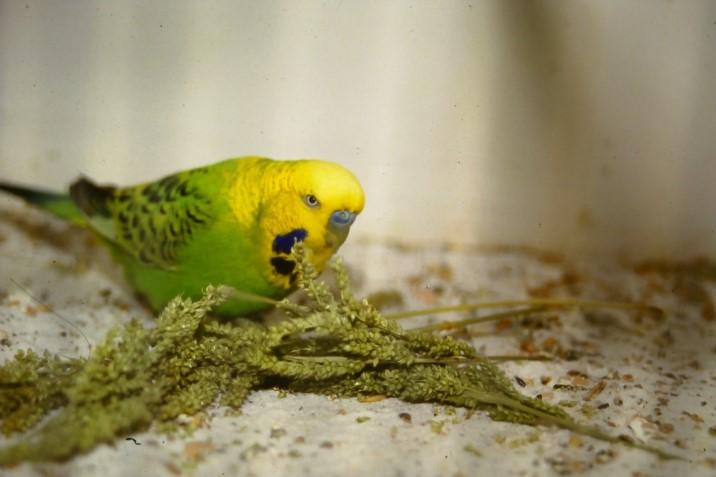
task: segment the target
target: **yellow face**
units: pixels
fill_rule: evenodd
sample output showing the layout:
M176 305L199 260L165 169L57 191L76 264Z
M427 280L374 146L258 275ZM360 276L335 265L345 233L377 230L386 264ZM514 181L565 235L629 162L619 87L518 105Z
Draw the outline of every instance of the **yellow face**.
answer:
M271 191L266 201L261 225L266 240L265 249L270 249L269 256L274 281L284 287L291 286L292 264L285 259L295 241L302 241L310 251L312 262L320 270L346 239L352 223L363 208L365 199L363 189L353 174L341 166L329 162L314 160L275 162L276 170L268 186Z

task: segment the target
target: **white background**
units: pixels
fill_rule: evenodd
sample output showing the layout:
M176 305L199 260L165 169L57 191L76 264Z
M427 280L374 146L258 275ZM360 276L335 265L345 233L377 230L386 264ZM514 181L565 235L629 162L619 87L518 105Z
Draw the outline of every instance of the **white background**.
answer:
M198 1L78 1L46 2L4 0L0 2L0 178L61 189L81 172L101 181L128 184L232 156L255 154L279 158L319 157L344 164L356 173L368 193L367 209L354 227L355 236L399 239L408 243L525 244L576 254L616 253L636 257L714 255L716 239L716 84L716 2L706 1L390 1L276 1L272 2Z

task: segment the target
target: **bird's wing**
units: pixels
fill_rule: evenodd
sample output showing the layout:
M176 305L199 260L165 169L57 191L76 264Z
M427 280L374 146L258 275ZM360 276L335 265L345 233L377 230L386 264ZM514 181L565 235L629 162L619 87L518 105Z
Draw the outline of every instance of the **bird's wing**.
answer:
M141 262L166 269L177 269L177 250L188 242L196 231L205 227L213 220L211 199L201 185L208 168L202 168L171 175L155 182L124 188L97 185L85 178L80 178L70 187L70 196L85 215L91 228Z

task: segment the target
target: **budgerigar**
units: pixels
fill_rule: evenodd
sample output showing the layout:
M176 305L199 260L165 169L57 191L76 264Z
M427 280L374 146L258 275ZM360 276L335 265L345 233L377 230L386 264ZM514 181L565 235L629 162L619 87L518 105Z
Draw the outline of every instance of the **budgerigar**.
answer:
M58 194L0 183L0 189L18 196L66 220L88 227L106 242L125 270L128 281L157 311L178 295L197 298L208 284L225 284L245 292L275 299L284 298L295 286L295 264L289 254L295 242L303 242L314 265L320 271L345 240L356 217L364 208L364 191L354 175L337 164L316 160L279 161L256 157L232 159L168 176L160 180L129 187L98 186L83 177L73 183L68 194ZM222 315L231 316L251 313L269 307L266 303L235 298L216 311Z

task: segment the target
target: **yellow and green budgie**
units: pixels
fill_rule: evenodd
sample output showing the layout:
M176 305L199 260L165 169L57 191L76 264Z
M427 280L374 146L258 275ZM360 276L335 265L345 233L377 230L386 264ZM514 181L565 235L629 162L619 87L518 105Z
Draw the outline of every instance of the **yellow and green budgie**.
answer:
M156 181L129 187L97 185L82 177L72 184L68 194L60 194L0 183L0 189L15 195L64 219L89 228L108 244L116 258L124 267L128 281L157 311L177 294L197 298L208 284L225 284L242 291L274 299L283 298L294 289L296 276L290 252L295 242L303 242L314 265L320 271L345 240L356 217L364 208L364 191L354 175L338 164L316 160L280 161L256 157L232 159L168 176ZM221 307L217 312L228 317L251 313L271 306L257 301L235 298Z

